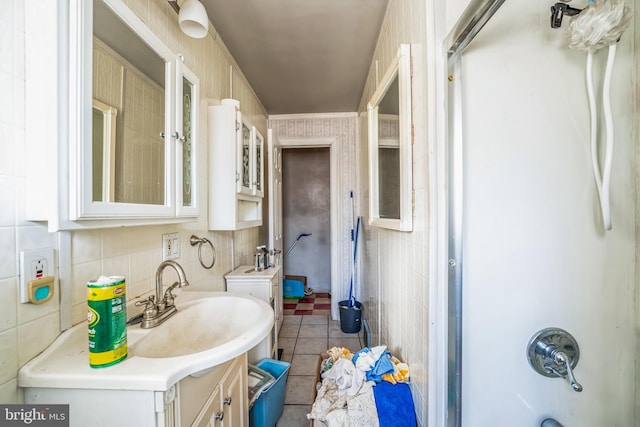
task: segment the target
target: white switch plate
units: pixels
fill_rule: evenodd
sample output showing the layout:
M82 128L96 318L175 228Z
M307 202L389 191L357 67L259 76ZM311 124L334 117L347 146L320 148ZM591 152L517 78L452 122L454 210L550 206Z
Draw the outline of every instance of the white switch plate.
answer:
M20 251L20 297L21 303L29 303L28 288L28 282L37 279L49 276L55 276L54 252L53 248L43 248L39 249Z
M162 245L163 256L162 257L163 261L176 259L179 258L180 252L180 244L179 237L178 233L170 233L166 234L163 234Z

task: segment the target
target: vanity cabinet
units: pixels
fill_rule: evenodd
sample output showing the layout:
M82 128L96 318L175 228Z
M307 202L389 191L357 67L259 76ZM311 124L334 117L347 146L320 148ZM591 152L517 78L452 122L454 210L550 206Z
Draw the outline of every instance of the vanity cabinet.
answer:
M274 312L274 325L269 335L248 353L249 363L255 364L260 360L264 358L278 359L277 355L278 343L277 338L283 319L283 300L282 285L280 282L280 266L271 267L265 270L259 271L255 271L254 266L246 265L238 268L225 276L227 289L228 292L233 292L247 294L265 301L270 304Z
M24 389L24 398L26 404L69 404L70 427L97 425L150 427L210 426L215 427L246 427L248 422L247 354L244 353L232 360L195 376L188 376L164 391L89 389L51 388L41 388L29 387Z
M224 99L218 102L212 100L207 107L207 134L209 150L209 230L239 230L262 225L262 200L264 183L263 160L264 140L260 135L260 142L256 144L256 130L241 113L239 102L232 99Z
M188 425L200 427L248 427L247 364L246 352L244 355L235 359L226 369L221 379L217 381L210 379L193 387L192 383L197 384L200 379L188 377L180 382L180 406L182 417L182 425ZM206 401L193 421L188 415L192 415L195 411L191 410L188 403L206 395ZM217 372L209 374L214 377Z

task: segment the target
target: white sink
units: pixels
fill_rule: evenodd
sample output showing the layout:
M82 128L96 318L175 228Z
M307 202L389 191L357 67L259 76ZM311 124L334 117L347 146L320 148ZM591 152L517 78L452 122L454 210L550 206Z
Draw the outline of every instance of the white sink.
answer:
M166 358L193 354L214 349L251 334L252 330L263 323L257 300L244 297L226 294L222 296L205 298L180 306L177 299L178 312L159 326L142 331L144 336L129 346L129 355L150 358Z
M209 369L226 362L251 349L265 338L271 331L274 320L273 310L267 303L254 297L223 292L208 292L177 290L175 302L178 312L159 326L145 330L136 325L127 327L128 357L120 363L105 368L90 368L89 363L87 326L84 322L62 333L45 351L22 367L18 375L19 387L111 389L148 390L164 391L189 374L195 376Z

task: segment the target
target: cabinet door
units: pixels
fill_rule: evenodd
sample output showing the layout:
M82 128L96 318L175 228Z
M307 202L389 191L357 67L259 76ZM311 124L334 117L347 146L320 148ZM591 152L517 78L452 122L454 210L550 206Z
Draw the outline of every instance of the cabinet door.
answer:
M246 373L247 369L246 358L246 354L236 359L225 375L220 384L220 394L224 415L222 422L223 427L243 427L248 426L248 417Z
M237 170L238 175L237 177L238 181L237 188L238 193L253 195L252 176L253 162L254 156L252 151L253 143L253 132L252 127L246 120L242 118L240 113L238 113L239 117L238 159Z
M205 404L192 425L194 427L218 427L222 425L222 420L219 418L224 418L222 404L220 397L219 387L215 387Z
M253 194L262 198L264 194L264 169L263 165L264 161L264 138L254 125L253 129L254 141L254 146L253 151L254 155L253 164Z
M196 75L184 65L182 56L179 56L176 62L176 115L176 204L177 216L193 216L199 214L199 208L196 198L197 193L196 188L197 177L196 173L197 159L196 154L197 142L200 137L198 133L198 127L199 81Z

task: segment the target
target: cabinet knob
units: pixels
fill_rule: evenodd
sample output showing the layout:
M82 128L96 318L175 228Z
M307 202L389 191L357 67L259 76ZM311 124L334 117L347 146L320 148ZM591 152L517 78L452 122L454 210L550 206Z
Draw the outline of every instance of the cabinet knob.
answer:
M217 421L222 421L224 418L224 413L225 412L221 411L217 413L216 412L214 419Z
M224 399L223 402L224 405L231 405L232 399L231 397L228 397Z

